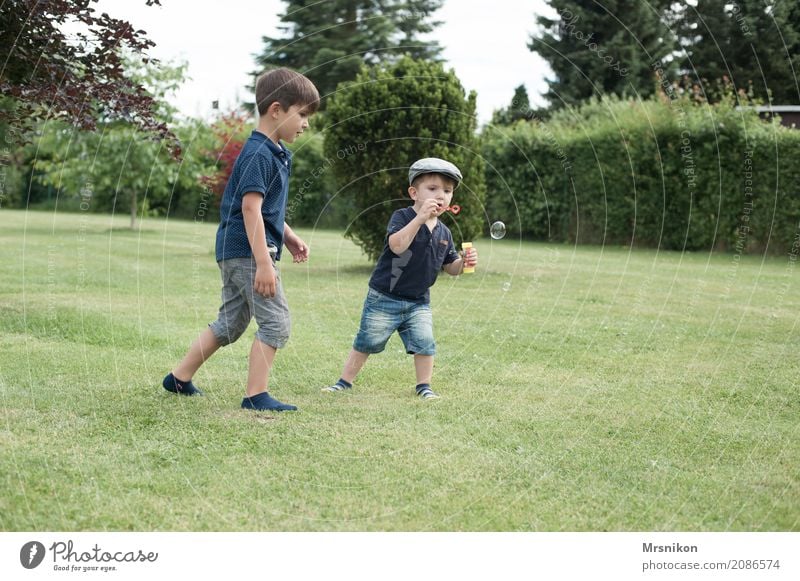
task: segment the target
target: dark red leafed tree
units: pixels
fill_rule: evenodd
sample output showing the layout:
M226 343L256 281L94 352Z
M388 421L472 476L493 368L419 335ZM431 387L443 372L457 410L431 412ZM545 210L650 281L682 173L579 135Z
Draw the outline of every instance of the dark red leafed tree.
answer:
M207 157L215 159L218 170L214 175L204 177L200 180L214 192L218 206L232 171L233 166L247 139L247 125L250 120L248 116L238 112L231 112L220 117L214 124L212 128L216 141L216 145L212 151L207 152Z
M81 129L94 130L99 119L126 121L140 129L168 140L175 154L179 154L177 141L164 122L156 118L154 100L141 85L127 77L123 60L123 51L147 63L146 51L155 44L146 38L144 30L137 30L127 21L116 19L105 13L97 14L92 6L97 0L2 0L0 4L0 90L5 99L0 111L0 121L8 123L15 131L10 132L17 142L23 141L26 133L39 121L56 118L66 120ZM159 0L146 0L147 6L160 5Z

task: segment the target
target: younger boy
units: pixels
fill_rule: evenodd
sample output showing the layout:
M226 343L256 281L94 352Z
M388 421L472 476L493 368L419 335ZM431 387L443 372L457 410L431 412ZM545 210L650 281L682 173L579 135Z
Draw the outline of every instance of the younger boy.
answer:
M416 394L423 399L432 399L440 397L430 387L435 349L429 291L441 269L453 276L461 274L465 266L476 266L478 252L473 248L463 257L454 248L451 231L437 219L450 205L454 191L462 179L461 172L453 163L437 158L424 158L415 162L409 169L409 195L414 202L413 206L395 211L388 224L386 241L381 255L369 281L369 289L363 308L360 327L340 379L333 385L322 389L331 392L349 389L370 354L382 352L393 331L398 331L408 354L413 354L416 374Z
M181 362L163 379L163 387L171 392L189 396L202 393L191 381L198 368L220 347L235 342L244 332L254 316L259 327L250 351L246 393L241 405L244 409L281 411L296 410L295 406L283 403L271 397L268 391L269 374L277 349L284 346L289 337L290 317L277 266L284 244L297 263L308 260L308 247L284 222L288 192L288 180L291 169L291 154L281 142L293 142L308 126L308 119L319 107L319 95L316 88L304 75L284 68L277 68L262 74L256 82L256 105L259 116L258 124L237 158L222 198L219 225L216 237L216 257L222 276L222 301L217 320L199 335Z

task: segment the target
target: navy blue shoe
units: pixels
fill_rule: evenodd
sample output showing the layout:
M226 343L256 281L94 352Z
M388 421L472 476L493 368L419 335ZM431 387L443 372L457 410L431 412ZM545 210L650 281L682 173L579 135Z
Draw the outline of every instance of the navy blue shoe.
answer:
M244 409L259 411L296 411L297 407L293 405L283 403L271 397L267 391L254 396L243 398L241 406Z
M172 373L169 373L164 379L162 383L164 389L170 392L188 396L199 395L203 395L203 392L196 387L191 381L186 382L176 379Z

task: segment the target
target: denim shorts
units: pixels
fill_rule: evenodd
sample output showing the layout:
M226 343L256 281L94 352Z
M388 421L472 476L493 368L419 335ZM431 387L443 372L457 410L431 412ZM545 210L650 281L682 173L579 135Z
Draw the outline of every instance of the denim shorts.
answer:
M382 352L394 331L398 331L408 354L435 355L435 344L433 334L432 312L429 304L422 304L392 297L370 288L364 303L360 327L352 347L357 351L370 354Z
M233 343L244 333L254 316L258 326L256 336L262 343L277 348L283 348L289 339L291 324L288 306L283 291L279 271L274 263L276 272L276 295L271 298L255 293L254 286L256 267L255 260L251 258L233 258L218 262L222 279L222 302L217 319L208 326L221 346Z

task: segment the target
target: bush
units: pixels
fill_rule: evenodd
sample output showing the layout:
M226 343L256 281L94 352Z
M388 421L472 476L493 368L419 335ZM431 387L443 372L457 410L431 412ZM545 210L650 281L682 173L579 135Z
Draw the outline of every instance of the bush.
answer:
M790 248L800 220L800 172L793 163L800 148L800 133L760 120L754 111L734 108L729 100L713 106L692 104L687 100L666 98L640 102L610 98L591 102L579 109L559 112L547 123L522 121L509 128L487 127L482 138L488 168L486 180L490 190L498 194L490 198L489 207L493 219L504 219L511 231L537 239L569 242L638 245L680 250L734 249L738 252L771 250L780 253Z
M172 188L169 203L169 216L202 222L216 223L219 218L219 209L221 192L214 189L218 178L220 161L218 149L220 140L218 122L210 126L204 121L199 119L187 119L175 131L181 142L183 149L183 158L175 181L171 184Z
M474 91L468 97L453 71L446 72L440 63L415 61L407 57L388 67L363 69L354 82L342 84L330 102L326 113L329 124L325 138L325 154L339 188L338 195L351 201L355 209L345 235L356 242L372 259L376 259L383 249L386 225L393 211L411 204L407 192L407 169L415 160L425 157L440 157L455 163L462 171L464 181L454 194L453 202L461 205L462 211L456 219L448 214L443 219L452 230L456 243L478 236L483 224L485 191L483 177L483 164L477 143Z
M221 199L236 160L254 128L252 117L236 112L232 112L220 116L211 126L204 128L199 121L194 122L190 141L188 136L189 127L185 127L189 149L184 156L193 155L203 159L208 169L197 184L179 182L173 196L173 216L197 219L201 215L208 221L218 221ZM335 184L329 168L331 164L324 156L322 138L318 132L308 130L292 144L288 146L294 154L290 181L286 220L292 226L344 227L348 221L345 211L334 199Z
M336 156L325 156L322 133L307 131L290 146L293 153L292 171L287 208L287 224L328 228L346 228L352 208L346 198L336 195L336 183L331 169L338 160Z
M172 192L170 214L175 217L215 223L219 220L219 210L222 196L236 160L252 130L253 118L238 112L230 112L220 115L210 126L198 119L192 119L182 127L179 136L184 146L184 155L185 159L195 162L197 167L194 172L182 172Z

